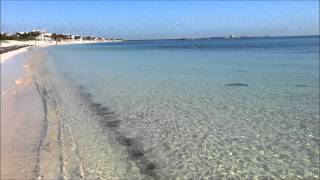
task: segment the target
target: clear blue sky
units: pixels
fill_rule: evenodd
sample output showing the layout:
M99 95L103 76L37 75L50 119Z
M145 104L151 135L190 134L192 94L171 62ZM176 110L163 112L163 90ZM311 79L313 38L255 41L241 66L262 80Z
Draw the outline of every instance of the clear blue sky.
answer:
M78 1L74 2L70 1L1 1L1 31L7 32L26 31L33 29L45 29L51 32L68 33L84 35L92 35L131 39L138 39L143 36L146 38L173 38L180 37L221 36L230 34L241 35L269 35L273 36L286 35L310 35L319 34L319 1L296 1L292 0L288 1L253 1L203 1L199 2L193 1L123 1L119 2L111 1Z

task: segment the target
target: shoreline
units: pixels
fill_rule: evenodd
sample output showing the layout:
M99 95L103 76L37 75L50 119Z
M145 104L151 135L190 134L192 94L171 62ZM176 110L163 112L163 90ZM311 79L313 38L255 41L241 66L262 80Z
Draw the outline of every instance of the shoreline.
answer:
M11 51L18 50L18 49L30 46L31 45L14 45L12 46L0 47L0 54L3 54Z
M75 138L83 133L72 125L63 126L62 122L74 123L64 116L68 116L67 111L64 111L64 106L74 106L59 98L59 93L63 92L55 85L66 82L60 80L59 77L53 77L51 73L47 71L45 63L46 56L45 49L39 48L32 48L32 50L12 58L8 61L1 65L4 69L7 76L12 76L11 67L22 72L15 76L10 78L13 85L6 89L4 94L2 90L1 107L2 112L1 117L2 130L1 133L1 157L6 157L1 159L1 179L78 179L86 178L93 179L100 176L95 173L89 174L85 164L92 159L89 155L95 153L94 149L87 148L87 143L91 143L89 147L96 146L95 142L86 142ZM122 171L129 167L119 154L113 155L100 161L104 164L110 164L110 166L103 166L105 172L109 172L108 179L115 177L122 177L112 168L117 164L121 164ZM133 172L136 177L143 171L142 175L147 177L149 172L153 171L155 165L145 157L140 161L133 161ZM105 142L107 136L100 136L103 129L100 129L100 124L95 124L94 128L90 129L91 133L85 135L95 139L99 136L99 140L107 144L108 152L114 152L115 150L111 142ZM89 101L88 107L83 109L92 111L94 114L99 112L108 114L113 112L103 112L95 106L94 101ZM80 104L87 99L80 97L76 101ZM85 123L89 127L91 122L85 121L89 116L80 122ZM122 152L127 152L129 157L131 150L127 148ZM106 128L112 129L113 125L105 124ZM97 113L94 117L103 119L106 117L101 117ZM5 79L8 81L5 76L1 75L2 80ZM78 95L72 93L72 98ZM87 115L85 112L82 117ZM130 138L123 135L124 138ZM62 104L58 103L62 100Z
M105 179L144 179L138 177L148 177L156 179L176 175L162 167L174 169L176 165L162 159L176 161L175 157L180 158L185 162L190 161L200 169L188 177L197 177L199 173L211 173L205 166L210 166L211 160L193 162L193 158L203 158L202 154L210 155L214 158L222 156L230 163L229 155L234 155L234 147L219 143L220 139L213 139L218 132L223 142L235 141L250 142L242 147L246 149L239 148L239 152L246 153L248 148L253 147L262 150L249 152L254 157L270 158L275 163L280 156L283 162L301 162L302 158L309 162L316 162L317 152L312 150L317 145L312 143L319 138L312 132L319 130L314 125L314 117L308 115L319 111L308 105L307 112L291 111L293 109L272 109L265 111L265 104L259 106L255 93L261 93L260 89L253 94L248 99L252 106L245 103L240 106L236 103L243 102L241 97L228 101L229 93L221 95L218 89L219 96L228 100L219 100L217 104L209 104L211 100L216 98L214 93L202 96L201 92L208 91L207 87L217 90L211 85L211 81L205 81L194 89L184 92L174 86L157 87L157 83L163 83L162 79L152 78L156 85L151 89L141 86L137 89L126 81L122 81L116 78L111 79L113 74L99 74L104 71L113 70L113 66L94 69L86 64L76 64L80 62L92 63L92 61L86 61L87 57L82 54L78 54L78 50L64 56L55 56L53 51L47 53L48 49L35 47L2 65L5 71L9 68L20 69L27 73L19 74L11 80L14 88L4 94L5 113L1 120L5 124L3 134L9 137L3 141L4 153L4 168L1 172L1 179L96 179L103 177L111 177ZM279 132L284 132L283 139L294 138L287 129L287 125L293 128L301 128L299 124L289 124L299 122L301 117L306 119L302 128L307 129L309 134L308 139L311 157L302 155L279 145L275 145L275 149L270 151L256 143L263 137L267 137L272 141L278 141L277 137L267 136L273 128L264 131L265 125L272 123L279 128ZM97 76L92 76L99 81L92 83L83 77L67 65L65 70L64 65L54 66L55 60L67 61L70 57L74 58L76 67L82 68L81 73L88 75L93 69ZM156 91L150 98L163 97L166 102L163 106L154 101L141 99L141 104L136 102L141 96L131 92L144 92L145 88L147 93ZM131 114L119 114L128 110L124 108L119 110L112 105L112 98L125 100L118 103L126 106L129 101L134 103L130 108L137 107ZM262 123L249 118L257 112L267 114L261 118L277 117L279 120ZM302 177L318 178L318 167L307 163L301 164L310 172ZM225 92L246 92L244 88L238 88L239 84L230 82L233 87L225 87L229 84L220 84ZM177 143L185 141L195 147L199 146L193 142L200 142L201 151L194 151L190 148L183 148ZM307 84L302 87L297 87L297 91L287 91L290 86L279 90L286 90L289 95L311 89L313 85ZM210 124L208 117L214 113L218 113L217 121L213 119L213 123L219 123L220 118L227 121L215 128L214 124ZM93 56L95 61L109 59L111 63L115 63L106 52L98 57ZM232 131L234 125L234 113L240 117L239 122L240 131ZM289 169L289 163L282 167L263 163L269 168L285 171ZM170 130L171 136L167 127L178 127L185 124L187 129L180 128L181 137L176 136L176 129ZM251 174L266 173L270 170L262 169L258 172L254 171L244 175L248 178ZM239 168L247 169L261 165L254 162ZM140 77L132 79L134 84L144 83L148 86L148 81L141 81ZM257 129L258 136L251 137L247 130ZM89 88L101 90L105 87L108 94L102 94ZM106 84L99 79L100 75L104 77L111 77ZM201 115L196 112L208 109L208 114ZM224 103L235 103L229 108L220 105ZM232 132L237 136L223 135L224 131ZM178 117L183 117L185 121L173 121ZM164 114L155 115L160 107ZM173 154L185 153L184 156L169 156ZM275 155L271 157L264 156L265 152ZM241 71L231 66L237 75ZM109 94L115 95L109 99L103 100ZM196 103L189 109L190 103L189 99ZM315 104L312 98L307 98L310 103ZM167 150L168 154L161 154L161 150ZM319 97L312 92L309 97ZM59 58L46 60L48 56ZM300 143L300 131L296 138ZM274 97L267 94L261 94L265 97ZM161 117L170 117L161 122ZM186 72L176 69L178 74ZM221 81L215 81L213 85L218 85ZM203 120L203 124L198 122L199 117ZM288 116L281 112L291 112ZM174 89L168 94L165 90ZM220 151L207 151L208 148ZM209 108L219 110L210 112ZM225 124L227 129L219 128ZM31 143L34 151L29 150ZM206 73L211 73L213 69L209 69ZM141 133L141 127L147 130ZM198 85L194 80L191 85ZM164 92L159 97L157 92ZM240 111L232 112L237 107ZM298 117L289 122L291 117ZM298 172L291 177L298 177ZM170 118L174 112L177 116ZM184 111L181 107L189 110L189 112ZM124 90L117 94L118 89ZM253 87L254 83L247 82ZM133 96L132 102L128 97ZM197 104L204 104L198 108ZM193 152L200 152L196 156ZM194 92L198 93L191 98ZM283 122L288 124L282 127ZM151 110L145 111L149 106ZM293 81L294 84L301 81ZM108 89L110 85L115 87ZM248 107L253 108L249 112ZM276 174L275 177L283 177ZM67 47L59 49L70 49ZM12 72L8 71L12 77ZM204 143L208 145L202 147Z
M9 40L11 41L6 41L7 43L0 42L0 48L14 48L13 49L6 52L0 54L0 62L1 64L6 62L9 59L21 53L25 52L30 48L43 48L51 46L71 45L80 44L85 44L104 43L109 43L120 42L116 40L114 41L94 41L90 40L86 41L60 41L62 42L54 41L13 41ZM19 48L15 48L13 47L20 46Z
M46 158L54 156L58 158L59 154L48 152L46 149L49 144L58 144L61 142L56 140L53 134L57 134L59 120L57 116L53 116L56 110L50 106L50 113L47 109L48 103L44 101L42 86L39 90L38 80L39 74L39 62L35 62L44 58L39 52L43 48L55 45L51 43L38 44L38 46L30 45L9 51L0 55L1 65L1 146L1 169L1 179L42 179L44 174L47 177L56 177L58 164L64 164L57 161L53 161ZM64 42L58 45L84 44L95 43L104 43L95 41L86 41L84 42ZM51 120L49 125L46 119Z
M31 46L26 46L28 47L24 47L17 49L16 49L0 54L0 62L1 64L6 62L8 60L14 57L15 56L27 51L30 47L33 47Z

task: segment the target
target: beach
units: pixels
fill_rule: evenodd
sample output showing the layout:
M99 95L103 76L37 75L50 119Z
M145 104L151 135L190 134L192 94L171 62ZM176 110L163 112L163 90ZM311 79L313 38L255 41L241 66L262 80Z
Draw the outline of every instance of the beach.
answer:
M0 43L0 48L5 50L3 50L4 53L1 52L1 63L5 62L8 59L16 55L24 52L28 49L32 47L39 47L44 48L50 46L57 45L61 45L80 44L101 43L106 42L118 42L116 41L96 41L92 40L74 41L60 41L62 42L56 41L22 41L8 40Z
M1 9L0 56L1 73L0 170L0 179L9 180L320 180L320 66L319 1L151 1L38 1L0 0Z
M1 178L8 179L33 179L33 171L37 161L37 154L43 123L43 109L41 100L37 91L30 73L30 69L27 65L27 55L25 54L28 48L13 51L6 55L6 60L10 59L13 61L1 61L1 158Z
M1 158L1 178L55 179L192 179L200 177L210 179L260 179L264 178L283 179L318 179L319 169L319 135L319 91L317 62L319 45L316 37L294 37L286 38L227 40L173 40L131 41L118 43L80 44L61 46L50 45L45 47L29 46L25 51L12 56L1 64L1 131Z
M41 177L39 173L40 163L40 149L45 137L51 137L46 133L47 129L46 118L47 108L38 85L34 78L37 71L34 65L38 58L34 55L34 51L57 44L53 42L40 42L34 43L34 41L9 41L0 45L9 51L1 54L1 130L1 179L33 179ZM79 44L79 42L65 42L57 45ZM83 41L82 44L91 43L98 43L94 41ZM54 143L53 139L46 143ZM48 162L53 163L51 158ZM50 178L56 178L55 175ZM49 174L45 177L50 177ZM57 129L51 130L56 131Z

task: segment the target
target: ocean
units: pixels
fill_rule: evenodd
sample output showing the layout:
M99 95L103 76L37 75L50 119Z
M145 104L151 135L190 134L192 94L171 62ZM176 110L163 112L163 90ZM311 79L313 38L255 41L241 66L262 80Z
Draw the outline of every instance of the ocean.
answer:
M44 52L45 66L50 77L51 89L47 91L53 93L61 121L62 137L62 155L69 165L63 170L71 178L85 177L89 179L258 179L319 179L319 36L305 37L189 40L153 40L57 46L48 47Z

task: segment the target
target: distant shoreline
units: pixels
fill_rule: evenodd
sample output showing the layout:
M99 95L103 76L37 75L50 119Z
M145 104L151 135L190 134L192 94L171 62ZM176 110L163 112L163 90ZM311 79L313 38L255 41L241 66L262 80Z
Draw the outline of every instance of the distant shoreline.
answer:
M128 41L145 41L162 40L229 40L246 39L270 39L287 38L299 38L320 37L320 35L302 35L298 36L241 36L237 37L227 38L223 36L211 37L207 37L189 38L172 38L154 39L135 39L125 40Z
M12 51L22 48L26 47L30 47L32 45L15 45L11 46L5 47L0 47L0 54L6 53Z
M88 40L82 41L21 41L9 40L5 40L0 42L0 59L1 63L3 63L12 57L25 51L29 49L27 48L34 47L45 47L57 45L57 46L62 45L84 44L104 43L111 42L119 42L119 40L109 41L111 40L101 41Z

